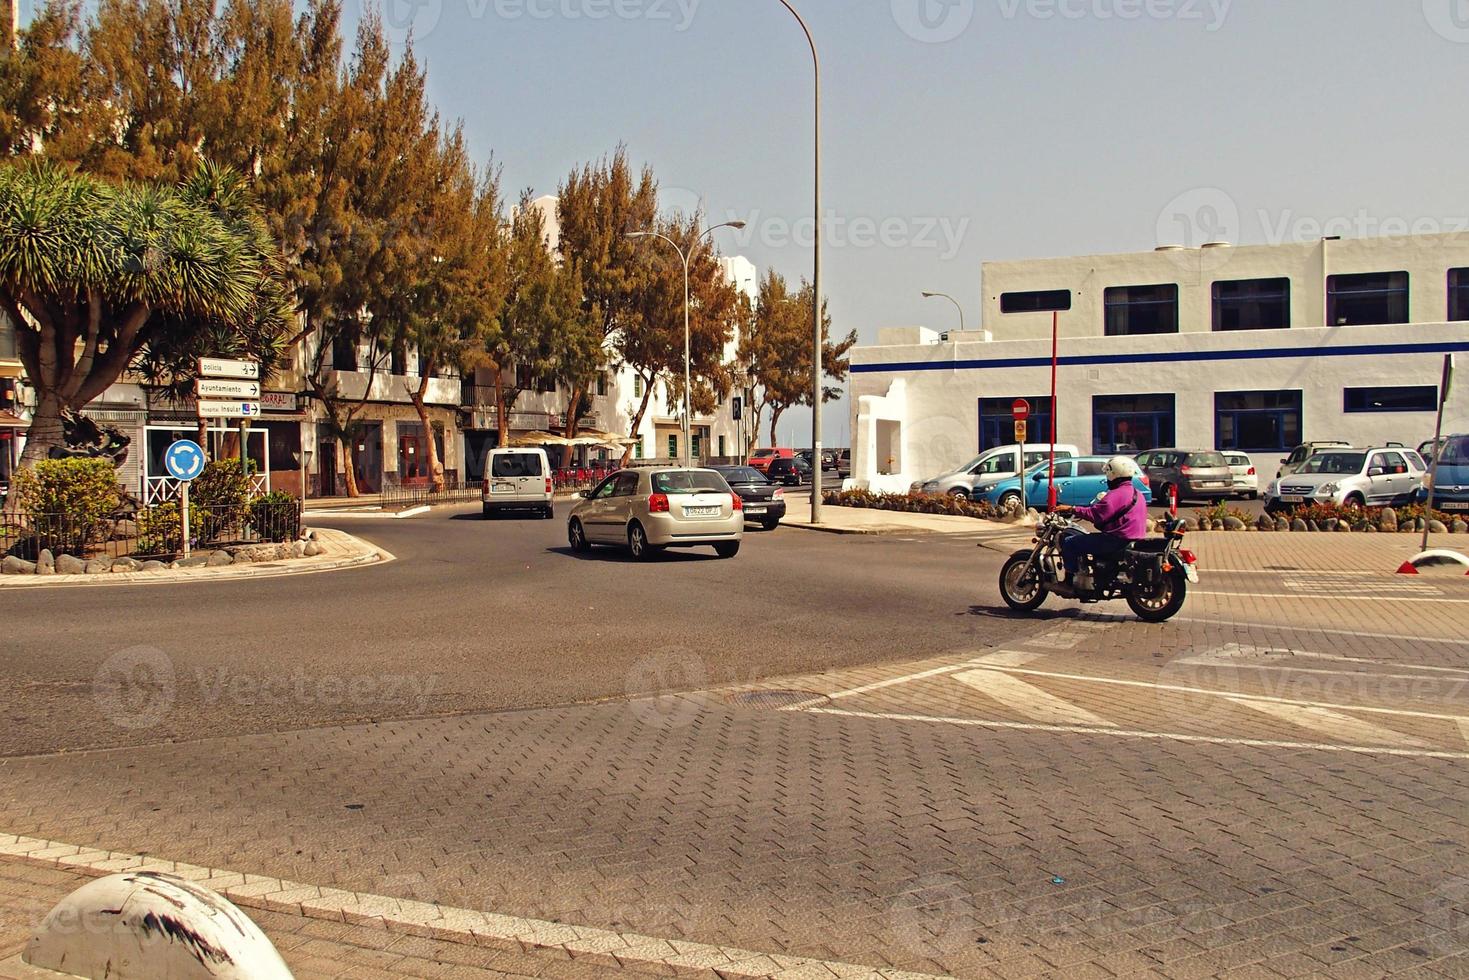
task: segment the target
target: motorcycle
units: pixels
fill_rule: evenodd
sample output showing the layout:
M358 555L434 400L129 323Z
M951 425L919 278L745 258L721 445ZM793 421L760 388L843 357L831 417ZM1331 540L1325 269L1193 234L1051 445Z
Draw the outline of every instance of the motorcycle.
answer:
M1050 594L1088 604L1123 598L1138 617L1152 623L1164 622L1177 614L1185 602L1188 586L1199 582L1196 555L1180 546L1185 532L1183 522L1175 519L1165 520L1163 537L1131 542L1125 550L1104 558L1084 559L1079 573L1070 581L1062 581L1063 569L1061 542L1068 531L1080 531L1080 525L1063 515L1051 513L1042 517L1036 532L1034 548L1017 551L1006 561L1000 573L1000 594L1009 607L1020 612L1034 612Z

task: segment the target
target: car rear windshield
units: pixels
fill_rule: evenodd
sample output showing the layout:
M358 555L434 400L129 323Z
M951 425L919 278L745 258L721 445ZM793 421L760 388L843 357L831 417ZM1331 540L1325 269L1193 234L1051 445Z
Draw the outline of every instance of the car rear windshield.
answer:
M1315 455L1301 467L1301 473L1344 474L1355 474L1360 472L1365 460L1365 453L1322 452Z
M537 453L508 453L493 455L491 473L493 477L507 478L526 477L537 477L543 475L541 456Z
M757 449L751 458L766 458L774 455L775 450L771 449Z
M1228 465L1223 455L1216 452L1198 452L1189 454L1188 459L1189 465L1196 467L1223 467Z
M1458 436L1447 439L1441 453L1440 465L1469 465L1469 436Z
M652 477L652 487L657 492L667 494L731 493L730 488L726 482L717 472L704 470L695 471L672 471L655 473Z
M728 483L752 483L759 484L769 482L766 477L751 467L735 467L719 471Z

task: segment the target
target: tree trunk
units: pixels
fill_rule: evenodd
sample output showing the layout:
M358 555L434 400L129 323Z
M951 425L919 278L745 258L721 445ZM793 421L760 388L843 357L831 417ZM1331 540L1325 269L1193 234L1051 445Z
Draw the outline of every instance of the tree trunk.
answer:
M432 424L426 408L424 397L429 375L425 374L417 391L409 394L425 434L425 451L428 463L431 489L437 494L445 490L445 478L443 465L438 455Z
M349 438L342 441L344 450L344 473L347 496L352 499L361 495L355 478L356 447L356 438Z
M575 437L580 414L579 409L583 393L582 388L578 385L572 387L567 409L563 436L569 440ZM563 447L562 468L570 467L574 450L572 446Z
M778 423L783 413L783 408L773 406L770 427L770 446L775 447L778 443L777 433L778 429Z
M656 373L651 380L646 378L642 399L631 423L629 437L636 440L640 426L650 402L656 377ZM630 445L624 448L624 454L621 460L621 466L625 467L629 464L633 451L634 446Z
M508 444L509 436L508 411L505 400L502 370L498 364L494 364L494 400L496 413L497 447L504 447Z
M31 468L35 463L49 458L51 448L63 446L65 441L61 415L62 406L60 397L55 392L39 391L37 405L28 430L26 445L18 465L20 469Z

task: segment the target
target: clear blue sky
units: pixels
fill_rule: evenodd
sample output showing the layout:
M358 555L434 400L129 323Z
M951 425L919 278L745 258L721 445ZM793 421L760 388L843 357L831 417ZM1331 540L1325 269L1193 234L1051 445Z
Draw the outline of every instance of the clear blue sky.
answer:
M1318 222L1338 221L1328 233L1371 234L1386 220L1437 232L1469 224L1463 174L1469 139L1455 109L1469 79L1469 3L1447 0L797 0L818 38L825 69L825 204L841 224L828 229L825 288L837 329L870 341L883 324L955 325L952 306L919 298L922 289L952 292L977 324L981 261L1152 248L1161 241L1223 237L1242 244L1320 235ZM462 118L475 154L502 162L508 196L523 186L550 194L570 167L626 143L633 160L650 164L675 201L702 198L713 218L746 217L756 230L747 240L720 231L722 246L793 278L810 273L810 249L790 240L789 225L811 214L810 68L804 38L777 0L387 0L390 23L413 22L434 98L446 116ZM846 402L827 408L828 445L847 443ZM782 440L809 443L809 412L782 424Z

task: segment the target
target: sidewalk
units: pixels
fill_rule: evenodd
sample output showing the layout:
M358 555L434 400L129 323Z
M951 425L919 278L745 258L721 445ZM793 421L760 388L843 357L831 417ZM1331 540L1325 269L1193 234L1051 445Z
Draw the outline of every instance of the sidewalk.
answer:
M810 497L808 492L793 492L787 495L787 513L782 525L839 534L855 534L874 535L927 533L974 536L1029 536L1029 528L1023 524L1009 524L959 516L916 514L828 505L823 506L823 520L820 525L812 524L810 517Z

